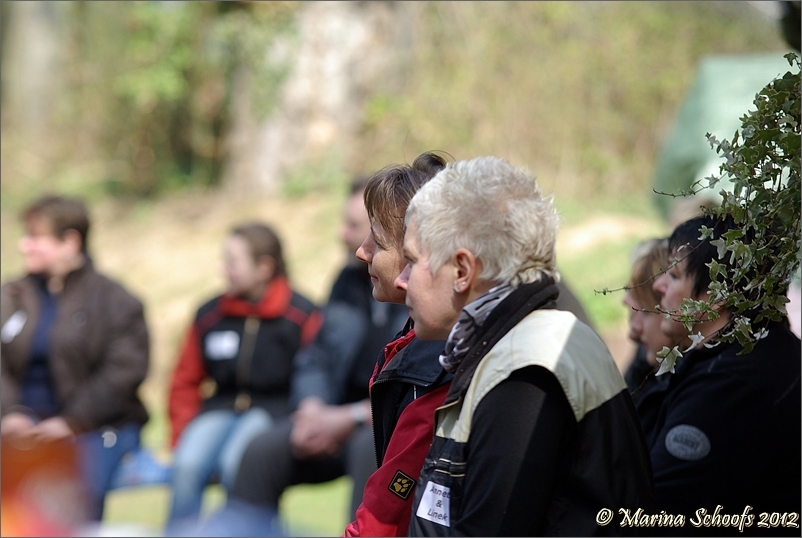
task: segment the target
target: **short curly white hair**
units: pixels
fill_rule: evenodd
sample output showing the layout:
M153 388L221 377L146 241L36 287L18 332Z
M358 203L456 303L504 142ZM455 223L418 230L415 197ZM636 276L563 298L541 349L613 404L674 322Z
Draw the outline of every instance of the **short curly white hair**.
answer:
M411 200L405 216L407 225L414 224L415 238L419 251L429 256L430 270L434 273L460 248L467 248L483 263L483 271L478 278L496 284L509 283L516 286L537 281L547 274L559 282L559 274L556 268L555 242L559 219L555 211L551 196L544 197L533 175L525 170L497 157L479 157L449 164L419 190Z

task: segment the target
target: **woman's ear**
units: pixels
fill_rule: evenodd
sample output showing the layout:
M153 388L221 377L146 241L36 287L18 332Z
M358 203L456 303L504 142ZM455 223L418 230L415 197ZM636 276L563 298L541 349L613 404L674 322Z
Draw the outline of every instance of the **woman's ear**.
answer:
M724 301L717 301L719 302L712 303L711 308L715 311L721 316L723 312L727 311L726 307L724 305Z
M260 257L256 264L256 269L261 280L268 282L274 278L276 267L276 260L271 256L265 255Z
M454 255L453 260L455 268L455 277L454 288L457 293L468 291L477 280L482 271L482 267L481 263L472 252L464 248L458 248Z
M720 316L728 310L724 305L725 301L721 300L711 304L712 309L717 312ZM704 290L696 296L691 295L690 299L706 302L710 300L710 293Z
M83 241L79 232L73 229L68 229L62 233L61 242L70 247L70 251L74 252L76 254L82 252L84 246Z

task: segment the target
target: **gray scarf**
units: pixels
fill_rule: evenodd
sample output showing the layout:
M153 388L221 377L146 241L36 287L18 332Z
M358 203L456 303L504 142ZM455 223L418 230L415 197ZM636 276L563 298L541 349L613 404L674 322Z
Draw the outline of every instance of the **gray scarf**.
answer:
M464 307L456 323L450 333L444 349L444 353L440 355L439 361L445 370L451 373L455 372L468 351L474 343L476 332L496 306L502 302L514 289L510 284L501 284L491 289Z

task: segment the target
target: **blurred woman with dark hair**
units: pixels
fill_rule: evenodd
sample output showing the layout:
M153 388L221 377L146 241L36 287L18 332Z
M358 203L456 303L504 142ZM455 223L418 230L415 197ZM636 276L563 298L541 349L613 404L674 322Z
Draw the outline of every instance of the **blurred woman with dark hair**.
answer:
M728 252L720 256L716 242L736 230L745 246L754 240L754 229L742 229L730 215L720 219L706 214L677 225L668 240L670 268L652 283L654 290L661 295L660 308L669 315L660 317L661 330L682 355L666 375L667 381L654 384L641 398L637 407L650 450L655 479L656 508L667 512L692 514L704 506L712 513L717 505L724 506L723 514L742 514L757 519L760 513L799 514L800 504L801 448L800 387L800 339L791 332L786 316L774 321L768 316L771 312L761 306L742 312L751 319L754 346L748 353L738 341L726 342L720 337L737 325L737 306L730 306L720 290L741 291L752 289L750 282L759 275L769 275L777 256L767 248L762 258L740 268ZM697 312L690 328L678 318L685 300L708 301L715 314ZM773 535L799 535L798 522L784 519L771 530ZM687 527L673 530L672 535L714 534L725 530ZM710 265L720 264L720 287L712 285ZM788 283L780 281L773 290L780 296ZM759 520L748 525L760 532ZM703 226L710 230L709 236L700 233Z
M312 302L292 289L288 280L280 241L272 229L260 222L235 227L224 241L224 267L227 283L225 293L205 303L198 311L186 339L173 375L169 399L169 412L172 428L171 444L175 447L173 470L173 499L168 524L173 525L184 519L191 525L200 513L203 490L213 475L217 475L225 489L231 489L243 453L251 439L270 428L275 419L289 415L289 391L293 357L300 347L312 341L320 325L320 314Z

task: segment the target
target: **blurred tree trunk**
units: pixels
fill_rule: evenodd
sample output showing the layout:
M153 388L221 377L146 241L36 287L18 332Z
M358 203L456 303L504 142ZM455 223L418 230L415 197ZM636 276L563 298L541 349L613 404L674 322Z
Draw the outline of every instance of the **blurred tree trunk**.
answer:
M235 77L231 108L231 122L222 181L226 187L236 190L257 189L268 192L275 191L287 177L297 170L334 157L349 171L358 171L363 163L361 153L355 142L362 128L365 104L372 92L383 91L397 85L411 48L409 28L413 20L413 7L404 2L304 2L297 14L297 39L282 36L272 44L270 55L278 61L290 61L290 70L280 89L273 111L264 119L255 120L251 104L254 81L246 72L238 72Z
M31 2L3 2L3 26L4 32L2 44L2 99L4 127L10 128L24 140L39 139L53 122L54 108L64 90L63 66L64 62L64 15L65 3L35 1ZM37 151L44 151L46 144L39 144Z

